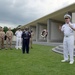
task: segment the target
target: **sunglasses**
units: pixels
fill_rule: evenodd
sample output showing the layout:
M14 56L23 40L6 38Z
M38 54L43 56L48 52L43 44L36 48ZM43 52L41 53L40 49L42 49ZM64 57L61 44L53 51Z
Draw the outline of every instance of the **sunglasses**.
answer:
M70 18L66 18L64 19L68 19Z

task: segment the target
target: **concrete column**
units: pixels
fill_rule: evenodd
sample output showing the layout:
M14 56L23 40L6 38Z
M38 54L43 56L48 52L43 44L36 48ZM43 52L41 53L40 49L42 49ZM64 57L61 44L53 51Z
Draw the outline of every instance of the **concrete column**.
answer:
M36 26L30 26L29 29L30 32L32 30L34 34L33 39L35 42L36 38Z
M39 24L37 22L36 29L36 42L40 41L39 40Z
M29 28L30 32L31 30L33 27L34 26L30 26Z
M30 32L31 29L31 26L28 27Z
M51 32L51 20L49 18L47 21L47 29L48 33L47 38L47 42L50 42Z
M72 22L75 23L75 12L73 12L72 15ZM74 32L74 45L75 43L75 30Z

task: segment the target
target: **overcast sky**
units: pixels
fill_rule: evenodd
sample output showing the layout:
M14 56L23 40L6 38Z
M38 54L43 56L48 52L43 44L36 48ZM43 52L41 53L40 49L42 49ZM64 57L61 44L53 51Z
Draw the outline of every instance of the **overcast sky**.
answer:
M74 3L75 1L75 0L0 0L0 26L3 26L1 27L5 26L12 27L13 28L18 26L19 25L24 25L39 18L44 16L54 11L70 4Z

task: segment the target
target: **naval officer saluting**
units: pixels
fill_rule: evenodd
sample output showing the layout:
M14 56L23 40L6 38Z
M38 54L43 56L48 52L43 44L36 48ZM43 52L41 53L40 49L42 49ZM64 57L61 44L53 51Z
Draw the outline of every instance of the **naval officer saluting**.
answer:
M64 60L61 60L61 62L65 62L69 60L68 53L70 57L70 61L69 64L73 64L74 62L73 54L74 50L74 34L75 28L75 24L71 23L70 19L71 21L71 16L69 14L65 14L67 15L64 15L65 23L62 27L60 25L59 28L64 34L63 47L64 48L63 52L64 56Z

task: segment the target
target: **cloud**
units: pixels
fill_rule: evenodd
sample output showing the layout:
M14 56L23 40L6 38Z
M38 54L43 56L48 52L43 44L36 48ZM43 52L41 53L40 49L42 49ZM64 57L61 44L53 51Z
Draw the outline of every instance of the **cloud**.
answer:
M61 8L62 7L71 3L75 1L73 0L74 1L70 0L72 1L65 0L67 1L63 0L53 0L55 1L49 0L0 0L0 23L3 24L1 23L5 24L5 23L9 25L13 25L11 26L15 25L13 26L17 25L15 26L22 25L23 25L37 19L52 12L56 10L60 7Z

